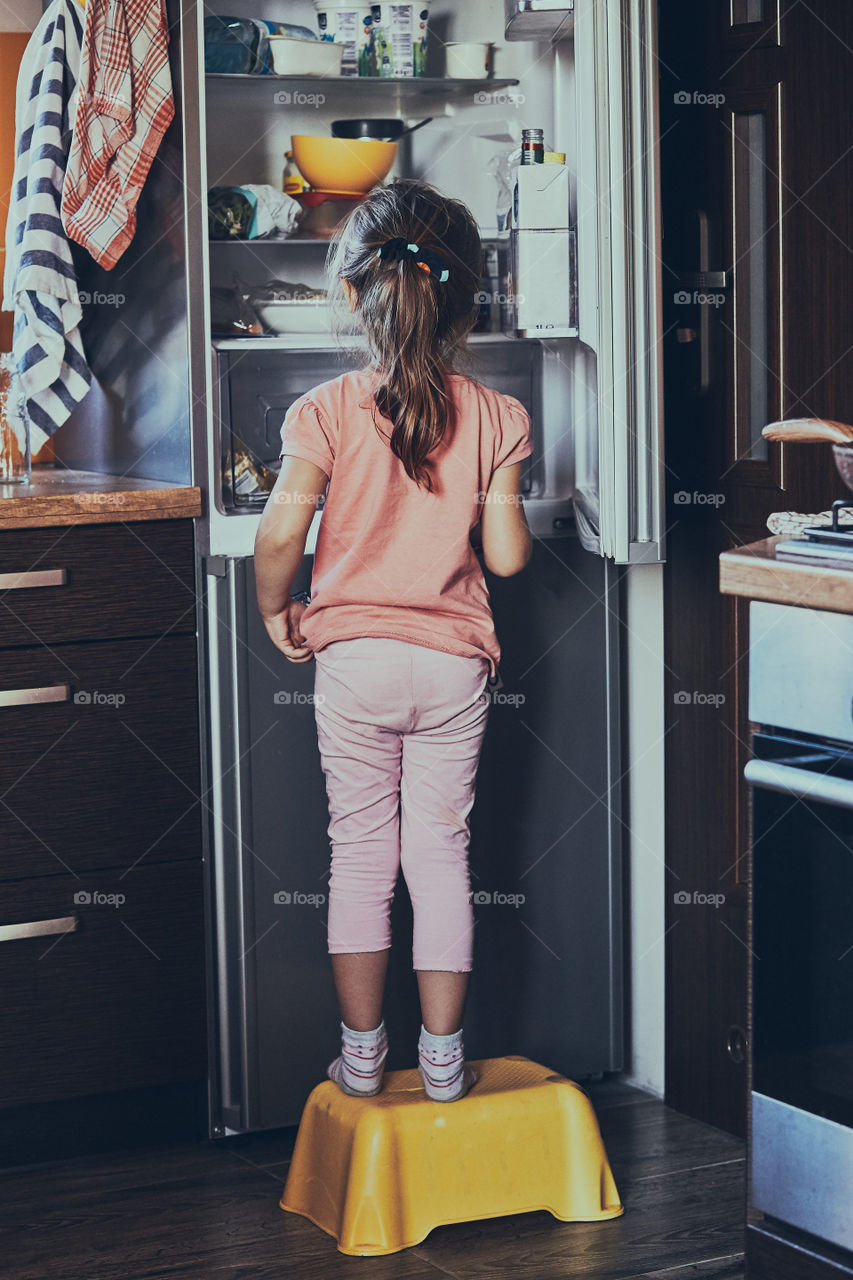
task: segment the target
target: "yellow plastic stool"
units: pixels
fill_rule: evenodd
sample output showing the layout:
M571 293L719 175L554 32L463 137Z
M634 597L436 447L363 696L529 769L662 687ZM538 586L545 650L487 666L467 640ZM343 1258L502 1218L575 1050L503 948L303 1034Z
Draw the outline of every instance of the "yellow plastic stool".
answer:
M304 1216L335 1238L340 1252L351 1255L386 1255L421 1242L435 1226L545 1209L562 1221L594 1221L618 1217L623 1211L590 1099L579 1085L525 1057L513 1056L474 1062L479 1078L466 1097L450 1104L427 1100L417 1069L386 1073L384 1088L376 1097L359 1099L346 1095L330 1080L317 1085L306 1102L280 1207Z

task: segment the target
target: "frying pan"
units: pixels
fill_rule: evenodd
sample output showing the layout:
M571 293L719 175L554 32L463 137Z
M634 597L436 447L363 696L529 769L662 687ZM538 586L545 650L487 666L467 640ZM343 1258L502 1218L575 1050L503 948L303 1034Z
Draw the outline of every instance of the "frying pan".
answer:
M412 126L406 127L404 121L394 118L379 119L375 118L350 119L332 121L332 137L348 139L371 139L387 141L395 141L431 122L433 118L429 117Z

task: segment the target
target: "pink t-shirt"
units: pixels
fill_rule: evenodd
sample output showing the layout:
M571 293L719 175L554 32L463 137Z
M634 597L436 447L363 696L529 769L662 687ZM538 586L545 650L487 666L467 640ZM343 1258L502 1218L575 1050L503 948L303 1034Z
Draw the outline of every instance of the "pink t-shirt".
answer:
M463 656L485 655L494 679L500 656L484 574L469 540L494 470L522 460L532 452L529 416L519 401L460 375L450 375L448 386L457 410L440 445L429 456L435 489L431 494L411 480L386 440L391 423L374 412L372 394L377 375L370 370L346 373L311 390L291 405L282 427L282 454L312 461L330 477L316 548L310 603L300 622L306 641L315 652L334 641L362 637L392 637ZM375 420L387 436L379 436Z

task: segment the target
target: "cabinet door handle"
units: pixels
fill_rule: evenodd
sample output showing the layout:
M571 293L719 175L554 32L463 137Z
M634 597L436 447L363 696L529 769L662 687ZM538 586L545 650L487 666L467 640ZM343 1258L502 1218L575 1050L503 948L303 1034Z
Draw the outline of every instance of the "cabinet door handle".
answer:
M19 940L26 938L62 934L77 930L79 918L76 914L67 917L5 925L0 925L0 942Z
M0 573L0 590L11 590L36 588L63 585L67 583L67 570L63 568L50 570L39 570L16 573Z
M0 690L0 707L28 705L40 703L49 703L66 702L70 700L70 686L65 684L50 686L18 689L14 690Z

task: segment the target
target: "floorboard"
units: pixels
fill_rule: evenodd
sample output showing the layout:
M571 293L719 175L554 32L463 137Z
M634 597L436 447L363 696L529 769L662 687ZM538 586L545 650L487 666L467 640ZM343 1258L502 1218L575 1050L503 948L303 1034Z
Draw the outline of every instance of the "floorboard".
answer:
M216 1142L135 1150L32 1166L0 1172L0 1250L6 1273L18 1280L113 1280L269 1280L294 1277L304 1280L500 1280L528 1276L535 1280L564 1280L568 1275L600 1280L743 1280L744 1148L739 1140L669 1109L660 1100L613 1079L585 1086L595 1105L616 1182L627 1209L621 1218L602 1223L562 1224L543 1212L437 1228L420 1245L386 1258L348 1258L338 1253L331 1238L310 1223L277 1207L296 1133L291 1130L237 1136Z

